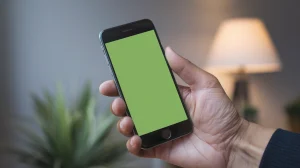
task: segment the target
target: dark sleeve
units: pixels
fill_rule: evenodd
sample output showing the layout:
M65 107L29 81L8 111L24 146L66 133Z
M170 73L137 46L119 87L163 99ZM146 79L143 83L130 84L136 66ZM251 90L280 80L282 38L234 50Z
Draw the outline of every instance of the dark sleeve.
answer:
M300 134L289 132L278 128L272 136L268 144L264 153L260 164L260 168L300 168Z

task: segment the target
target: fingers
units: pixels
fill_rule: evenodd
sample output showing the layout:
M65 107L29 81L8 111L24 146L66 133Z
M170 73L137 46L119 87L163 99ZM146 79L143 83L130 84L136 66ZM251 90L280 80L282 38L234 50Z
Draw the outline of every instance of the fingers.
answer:
M126 105L123 99L122 99L118 97L119 98L114 99L114 100L111 105L111 112L115 115L121 117L121 116L125 116L126 114Z
M136 135L133 136L128 140L126 144L128 151L135 155L140 156L142 155L141 147L142 143L142 141L140 137Z
M118 128L119 132L123 134L124 136L131 137L127 142L126 144L128 151L135 155L140 157L144 157L153 158L154 156L154 148L147 150L141 150L142 142L141 138L137 135L133 135L133 122L131 118L127 116L119 120L118 124Z
M129 152L135 155L140 157L153 158L155 157L154 150L154 148L146 150L142 150L141 148L142 144L142 141L140 137L136 135L132 136L127 142L126 145Z
M189 85L193 88L195 87L200 88L205 88L214 87L218 86L219 83L217 79L212 75L193 64L191 62L175 53L170 47L167 47L165 51L166 56L172 70Z
M102 83L99 88L100 93L107 96L118 96L118 92L115 84L113 80L109 80ZM111 106L111 110L113 114L120 117L121 116L125 116L126 112L126 106L124 100L118 97L112 102Z
M127 141L126 146L129 152L135 155L140 157L151 158L160 158L159 156L155 154L155 151L159 149L157 148L162 148L160 149L164 150L164 146L167 144L163 144L157 147L151 148L152 149L143 150L141 149L142 145L142 140L139 136L135 135L134 136L133 136ZM159 151L160 153L158 154L162 154L163 152L164 151Z
M118 128L120 132L121 133L126 136L132 138L128 139L128 140L126 144L128 151L137 156L142 157L147 157L152 158L154 157L154 153L153 149L148 150L146 151L141 149L142 143L142 142L141 138L137 135L133 135L133 131L132 133L133 127L133 123L130 117L127 116L118 121Z
M118 92L115 84L113 80L108 80L110 81L106 81L101 84L99 88L100 93L106 96L118 96Z
M120 133L124 135L125 136L129 137L133 135L133 126L134 128L133 122L131 118L127 116L124 117L118 121L117 127Z

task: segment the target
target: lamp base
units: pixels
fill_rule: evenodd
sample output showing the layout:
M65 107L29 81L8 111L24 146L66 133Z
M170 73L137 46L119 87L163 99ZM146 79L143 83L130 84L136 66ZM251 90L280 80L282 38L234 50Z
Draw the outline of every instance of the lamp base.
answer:
M233 102L235 106L235 107L240 114L242 116L247 120L252 122L256 122L257 118L257 110L255 107L251 106L249 99L248 84L248 79L245 73L240 73L238 76L237 80L235 82L233 98Z
M244 108L249 104L248 89L248 79L246 74L243 68L241 68L240 73L235 77L237 78L235 82L234 89L233 98L233 102L236 108L241 115L244 116L243 111Z
M236 108L240 113L242 109L242 108L249 103L248 94L248 81L245 79L239 79L235 82L233 98L233 102Z

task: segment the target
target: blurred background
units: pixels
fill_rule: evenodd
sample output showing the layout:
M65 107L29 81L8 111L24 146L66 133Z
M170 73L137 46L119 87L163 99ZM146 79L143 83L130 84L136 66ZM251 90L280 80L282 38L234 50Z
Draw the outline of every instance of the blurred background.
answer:
M35 111L30 94L42 95L45 89L55 93L57 81L62 84L67 101L71 101L80 95L80 91L86 82L90 80L92 93L96 95L100 113L108 111L112 99L98 95L98 87L100 83L111 78L110 74L101 50L97 34L103 29L145 18L151 19L155 24L163 46L170 45L173 49L198 66L205 67L217 32L221 24L225 20L233 18L258 18L263 22L274 47L281 68L271 73L248 74L248 95L251 105L255 107L256 122L267 127L281 128L296 131L292 129L290 116L291 112L294 117L299 111L300 81L297 72L300 72L300 51L299 42L300 32L299 11L300 1L292 0L225 0L221 1L201 0L192 0L188 1L176 0L145 1L135 0L120 1L114 0L83 1L44 1L0 0L0 120L0 140L1 146L6 146L15 141L12 132L13 127L18 121L10 119L14 115L33 116ZM157 160L137 158L130 156L130 167L165 167L165 164ZM235 76L231 74L219 73L216 74L230 97L232 97L235 87ZM23 164L17 163L15 157L2 153L0 167L27 167ZM116 135L120 140L121 136ZM292 109L290 113L288 109Z

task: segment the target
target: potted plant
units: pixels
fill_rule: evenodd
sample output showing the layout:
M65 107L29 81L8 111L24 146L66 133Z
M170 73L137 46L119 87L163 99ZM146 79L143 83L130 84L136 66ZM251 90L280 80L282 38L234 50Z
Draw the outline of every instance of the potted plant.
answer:
M43 99L33 94L32 98L34 103L35 111L34 115L38 129L32 127L28 127L28 123L19 125L18 129L22 134L23 139L21 142L21 146L12 148L11 151L16 155L20 162L24 163L33 167L46 168L78 168L105 167L109 166L117 161L119 157L123 156L127 150L126 149L124 141L112 142L112 139L108 139L110 131L115 122L114 116L110 114L100 115L96 115L96 106L95 99L91 94L91 88L89 84L87 84L80 95L74 106L70 108L67 107L62 91L59 88L56 97L47 91L45 91L43 95Z
M258 112L257 108L252 105L248 104L246 104L243 109L242 113L245 119L251 122L255 122L253 123L257 122L257 110Z
M291 131L295 132L300 133L300 98L299 98L295 100L289 104L285 107L288 117L291 128Z

